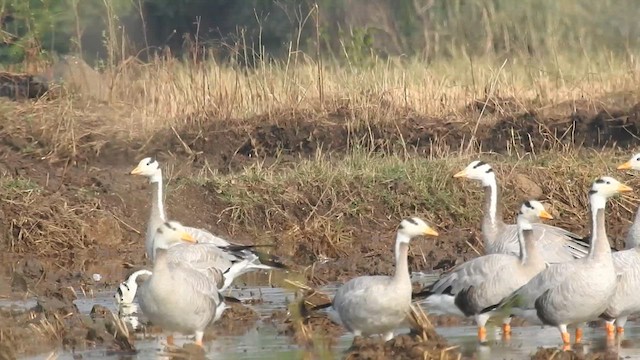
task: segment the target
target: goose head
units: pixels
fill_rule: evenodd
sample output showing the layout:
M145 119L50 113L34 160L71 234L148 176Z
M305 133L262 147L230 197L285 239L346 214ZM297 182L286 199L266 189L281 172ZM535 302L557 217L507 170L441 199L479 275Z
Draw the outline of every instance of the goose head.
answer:
M635 170L640 170L640 153L637 153L631 157L631 159L617 167L618 170L626 170L630 169Z
M589 192L593 208L604 208L606 201L610 198L620 193L632 191L632 188L611 177L603 176L594 181Z
M158 162L154 158L148 157L141 160L138 164L129 174L135 175L139 175L144 176L148 178L153 182L157 177L161 177L161 170Z
M195 243L197 242L184 228L179 222L173 221L168 221L158 227L154 239L154 247L157 249L167 249L174 245L181 243Z
M491 166L485 162L479 160L475 160L469 164L466 168L453 175L453 177L458 178L462 177L480 181L482 182L483 186L490 186L495 183L495 174Z
M403 238L410 239L417 236L423 235L438 236L437 232L421 219L416 217L413 217L402 220L398 228L398 235L401 235Z
M526 229L532 229L531 223L538 222L539 219L554 219L545 209L543 204L538 201L534 200L529 200L524 202L519 211L517 221L519 225Z

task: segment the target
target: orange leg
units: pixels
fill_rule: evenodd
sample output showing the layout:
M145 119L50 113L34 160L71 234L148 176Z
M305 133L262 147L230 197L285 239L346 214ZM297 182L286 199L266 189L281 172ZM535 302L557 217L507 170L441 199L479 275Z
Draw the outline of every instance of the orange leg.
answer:
M199 339L194 342L195 344L196 345L202 348L203 348L203 343L201 339Z
M168 335L167 338L167 344L172 346L175 345L174 340L174 339L173 335Z
M619 335L624 334L624 327L618 327L620 326L616 327L616 331L618 335L619 333Z
M480 343L484 343L486 342L487 332L485 327L484 326L480 326L479 328L478 326L478 339Z
M507 324L503 323L502 326L502 330L504 335L511 335L512 332L510 324Z
M570 348L570 336L569 332L564 331L561 335L563 343L563 350L569 350Z
M609 339L611 339L615 337L615 326L611 323L607 322L605 325L605 328L608 340Z
M581 328L576 328L575 333L575 342L576 344L580 344L582 342L583 334L583 329Z

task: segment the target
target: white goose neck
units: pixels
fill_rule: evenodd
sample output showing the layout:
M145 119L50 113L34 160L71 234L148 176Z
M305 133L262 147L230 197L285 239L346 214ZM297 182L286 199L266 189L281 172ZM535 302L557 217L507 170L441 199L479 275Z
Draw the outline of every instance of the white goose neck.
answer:
M527 246L528 246L527 241L531 239L525 239L525 236L529 236L530 234L525 235L525 231L527 233L532 230L532 225L523 215L519 215L517 218L518 244L520 249L520 261L523 265L527 263L529 256Z
M399 258L400 254L400 245L403 244L409 244L411 238L407 235L401 232L398 232L396 236L395 248L394 257L395 255L396 264L398 264L400 260Z
M497 205L498 200L497 183L495 177L496 176L492 173L486 176L483 180L483 186L490 188L489 211L489 216L491 223L495 225L497 222L497 209L498 203Z
M602 234L600 234L599 228L598 213L601 209L603 212L606 206L607 199L598 193L590 194L590 203L592 215L592 233L591 245L589 251L588 257L593 258L598 252L597 248L601 247L601 242L606 240L601 238Z
M162 174L161 170L158 170L157 172L149 177L149 182L152 183L157 183L162 184Z
M530 221L521 216L520 215L517 219L517 226L523 230L532 230L533 228L533 227Z
M607 201L607 199L601 195L597 193L590 195L590 203L592 211L595 217L595 215L599 209L605 209Z
M155 201L158 214L164 221L166 218L164 207L163 196L163 189L162 172L159 168L158 171L149 178L150 183L156 186Z

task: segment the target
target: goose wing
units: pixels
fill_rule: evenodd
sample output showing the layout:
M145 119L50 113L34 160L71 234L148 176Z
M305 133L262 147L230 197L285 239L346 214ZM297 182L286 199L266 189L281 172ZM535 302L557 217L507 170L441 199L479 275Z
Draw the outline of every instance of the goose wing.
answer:
M231 244L228 241L220 237L214 235L207 230L191 227L184 227L185 231L191 235L199 243L208 243L213 244L217 246L227 246Z
M622 277L626 277L630 274L638 273L640 270L640 253L636 248L619 251L612 253L612 257L615 270L617 275Z
M257 269L274 269L272 268L286 269L287 267L277 256L271 255L257 250L256 248L269 245L240 245L232 243L203 229L189 227L185 227L186 232L190 234L199 244L209 244L217 246L220 250L228 254L229 261L241 261L245 260L251 264L250 268Z
M506 270L505 267L513 267L518 260L516 256L505 254L490 254L473 259L453 268L441 276L440 279L425 289L430 294L447 294L454 295L465 289L467 289L472 286L476 286L484 282L490 281L499 273Z
M613 297L610 301L607 310L603 313L602 317L608 320L612 320L624 313L634 312L640 309L640 299L637 294L637 290L640 283L640 253L637 249L634 248L616 252L612 254L612 258L617 277L616 289Z
M218 289L223 277L222 272L218 269L210 268L206 274L197 269L192 268L189 263L171 262L168 265L171 270L173 275L183 286L179 287L183 293L173 295L192 299L190 304L196 313L207 314L214 311L222 301Z
M207 273L219 270L223 274L229 270L233 264L233 256L221 250L213 244L195 244L191 245L185 244L180 244L170 248L169 253L169 262L173 264L181 264L194 270Z
M533 223L533 237L540 252L547 263L559 263L586 256L589 251L589 244L584 242L583 238L576 234L561 228L542 223ZM518 249L515 255L519 254L517 224L510 224L504 227L504 231L501 235L501 242L508 244L512 254L514 249Z
M485 310L486 311L492 310L492 308L500 308L504 309L513 308L519 308L525 310L535 309L535 303L538 298L549 289L556 287L567 279L573 273L576 264L573 262L568 262L549 265L546 269L540 272L529 281L504 299L500 303Z

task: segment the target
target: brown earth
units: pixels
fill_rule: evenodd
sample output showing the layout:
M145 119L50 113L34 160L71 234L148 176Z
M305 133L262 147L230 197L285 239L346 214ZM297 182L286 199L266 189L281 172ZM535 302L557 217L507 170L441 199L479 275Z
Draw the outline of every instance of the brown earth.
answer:
M124 136L117 132L89 131L96 123L76 121L85 130L73 145L54 142L50 129L17 119L3 119L0 123L0 173L5 181L0 202L0 260L8 276L0 286L0 296L14 297L27 291L44 296L67 286L87 291L111 288L122 279L130 266L149 266L142 254L142 239L148 214L149 193L146 181L126 175L141 157L153 155L165 166L173 168L176 182L196 174L205 165L222 173L229 173L260 161L281 166L315 156L319 150L339 156L355 146L378 152L391 152L406 148L411 155L428 156L436 143L440 150L456 151L474 137L484 151L505 153L510 146L537 151L556 148L561 145L598 148L615 145L626 148L636 145L640 129L640 104L621 109L573 104L509 114L505 106L487 106L485 117L474 135L475 122L456 119L426 117L408 109L399 109L385 122L369 123L353 119L368 118L365 110L350 108L349 104L322 113L289 111L245 119L211 119L200 129L161 130L146 139ZM378 209L368 224L356 224L368 230L356 235L348 252L333 250L336 261L316 265L304 274L315 284L343 280L358 274L390 274L393 268L390 258L392 247L388 240L376 241L388 232L385 209ZM239 243L252 243L254 233L235 227L226 209L230 205L219 197L214 186L187 183L175 188L166 198L171 217L224 236L230 235ZM457 224L456 228L451 227L435 241L420 242L411 248L410 265L412 270L445 269L476 255L467 243L477 244L479 224ZM254 219L255 229L267 229L263 241L277 244L272 251L294 265L294 272L313 264L319 253L327 253L312 239L299 239L294 243L280 243L279 225L265 219ZM619 237L627 223L614 216L610 224L614 237ZM25 352L24 344L0 341L0 345L17 354ZM303 218L309 213L295 207L289 210L293 219ZM478 109L475 103L464 113L470 118L478 118ZM96 284L90 277L93 272L102 273L103 280ZM33 320L18 317L10 317L20 326ZM44 317L59 310L45 309L40 312ZM55 343L65 338L52 338Z
M347 350L345 358L350 360L355 359L383 360L388 359L419 359L434 360L439 359L446 360L459 358L459 353L456 348L448 345L445 339L434 332L430 333L427 340L422 339L421 337L415 334L398 335L389 341L385 342L378 340L380 339L356 337L350 349Z
M535 354L531 356L531 360L548 360L552 359L559 360L614 360L623 359L618 354L612 351L601 351L585 353L578 351L565 351L555 348L540 348Z

